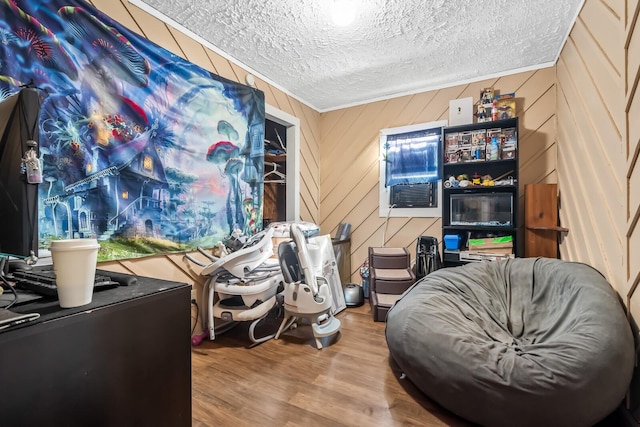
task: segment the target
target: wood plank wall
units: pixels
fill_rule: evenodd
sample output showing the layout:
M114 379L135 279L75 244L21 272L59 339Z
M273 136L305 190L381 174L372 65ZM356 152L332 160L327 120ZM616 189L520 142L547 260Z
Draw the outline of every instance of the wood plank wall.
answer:
M123 26L161 46L171 52L225 78L244 84L248 72L244 69L191 38L130 3L126 0L91 0L91 4ZM280 90L256 77L256 86L265 93L266 103L300 119L300 161L300 219L320 223L320 175L319 158L320 136L320 113ZM201 283L199 277L181 255L158 255L145 258L101 263L100 268L191 283Z
M627 206L628 183L626 178L628 150L624 141L627 119L624 112L624 80L625 66L624 35L626 10L625 0L587 0L582 9L558 60L557 67L558 172L559 189L561 197L560 220L569 230L561 245L561 257L568 260L584 262L600 270L623 297L627 290Z
M640 12L640 3L636 0L626 0L623 18L625 27L624 42L624 58L626 66L623 73L624 94L625 98L624 122L625 126L624 141L624 150L626 165L626 191L625 228L627 245L626 252L626 274L627 294L636 288L640 282L640 264L637 257L640 253L640 228L637 223L640 218L640 163L638 159L640 152L640 94L638 94L638 86L640 79L640 30L638 20ZM640 290L634 293L630 303L630 310L637 323L640 318Z
M391 99L324 113L321 117L322 142L320 149L321 228L323 232L333 233L340 222L349 222L352 226L351 249L351 280L360 284L359 267L366 259L369 246L381 246L384 233L386 246L409 247L414 259L417 237L423 235L434 236L441 242L441 218L390 218L385 230L385 218L380 218L378 213L379 149L379 130L386 128L448 119L449 100L470 97L477 101L482 88L491 86L503 93L515 92L517 99L517 113L520 119L520 207L523 203L522 195L525 183L557 183L555 118L556 110L555 66L534 71Z

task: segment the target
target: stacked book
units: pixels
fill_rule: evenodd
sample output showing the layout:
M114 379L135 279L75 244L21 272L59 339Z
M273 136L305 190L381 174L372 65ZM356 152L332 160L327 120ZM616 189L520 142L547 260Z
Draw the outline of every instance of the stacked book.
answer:
M501 237L492 237L473 239L468 239L468 251L460 251L460 261L481 261L492 260L490 261L512 258L514 257L513 250L513 240L512 236L505 236Z

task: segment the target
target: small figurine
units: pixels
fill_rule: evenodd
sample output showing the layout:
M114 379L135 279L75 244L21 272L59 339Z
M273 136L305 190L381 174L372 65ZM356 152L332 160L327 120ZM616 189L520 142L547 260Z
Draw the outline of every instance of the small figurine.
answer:
M477 115L478 119L484 121L487 117L487 113L485 108L483 104L479 104L478 107L477 111Z
M27 140L26 144L29 148L25 153L22 162L25 168L27 179L28 184L37 184L42 183L42 173L40 160L38 159L36 149L38 143L32 140Z
M494 88L492 87L490 88L486 88L482 90L480 103L483 104L491 104L494 98Z

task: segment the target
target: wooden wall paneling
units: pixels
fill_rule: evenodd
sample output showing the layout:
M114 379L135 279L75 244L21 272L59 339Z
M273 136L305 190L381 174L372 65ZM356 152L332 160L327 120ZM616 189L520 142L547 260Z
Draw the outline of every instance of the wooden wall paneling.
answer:
M349 130L350 126L362 112L362 109L352 108L348 108L321 114L321 133L322 137L321 154L321 168L328 167L330 164L329 158L335 147L339 146L342 136Z
M523 164L519 164L520 193L521 198L524 194L524 185L528 183L536 183L540 182L553 173L557 167L557 148L555 144L547 146L542 146L540 150L536 152L535 156L530 158Z
M429 101L420 112L418 116L406 117L415 121L414 123L420 123L443 120L448 120L448 115L449 101L453 99L457 99L457 95L463 91L461 87L457 86L455 87L445 88L434 91L435 92ZM398 117L398 120L403 120L405 117ZM420 101L420 96L415 98ZM406 122L403 124L412 124L412 123ZM401 122L398 126L403 125Z
M180 56L204 69L214 73L218 70L214 69L213 64L210 58L207 54L206 49L203 45L179 31L169 26L165 26L168 30L170 35L179 47L181 53Z
M603 4L620 20L624 19L625 13L625 0L603 0Z
M531 163L537 163L539 158L543 155L544 152L549 150L556 145L555 136L556 134L555 121L550 119L538 127L529 129L521 129L525 131L523 135L519 139L519 156L520 154L519 168L529 168ZM544 168L545 170L551 168L556 169L555 158L548 166Z
M238 82L246 85L246 75L251 74L236 63L230 60L226 60L232 72L227 78L230 80ZM222 56L220 60L225 60Z
M336 225L341 222L348 222L352 224L352 230L366 229L374 225L356 221L357 216L352 218L350 213L360 211L360 206L370 199L362 195L368 196L371 190L375 190L376 195L372 200L374 204L365 208L364 212L373 212L378 215L377 180L377 170L372 167L366 170L366 175L357 184L340 208L336 209L323 223L329 228L334 224ZM375 228L381 223L380 217L375 221ZM353 243L356 247L360 244L356 239ZM365 220L371 217L367 216Z
M572 33L571 40L575 43L568 46L567 53L571 53L574 48L575 54L580 56L582 64L571 71L576 80L582 80L590 92L583 93L583 103L587 106L594 121L595 128L603 135L614 135L621 132L623 106L620 102L620 97L623 93L622 80L620 76L624 65L612 63L610 52L605 52L593 46L596 41L591 38L591 34L584 30L583 26L576 24L576 30ZM609 156L619 154L618 150L609 152Z
M532 92L539 97L532 103L527 103L524 110L520 112L519 117L520 135L526 139L528 132L536 132L538 128L549 122L554 122L556 106L555 103L556 97L555 88L555 84L547 81L548 89L541 93L540 88L545 86L539 86L537 92Z
M369 235L370 230L366 229L361 225L365 223L367 218L377 214L377 204L378 192L377 186L364 196L361 201L348 215L349 221L352 225L351 244L350 246L352 271L352 282L359 282L358 278L359 274L358 268L368 256L368 245L365 244L366 239ZM357 228L353 228L353 224L358 224Z
M292 97L288 96L288 103L290 106L290 111L284 110L300 119L300 170L301 184L300 204L301 208L300 215L301 219L319 224L320 218L320 173L319 168L320 146L320 114Z
M430 122L436 120L426 112L437 94L434 90L430 92L421 93L389 100L382 115L376 118L380 127L375 134L378 138L380 129L399 127L410 124L414 124Z
M394 247L405 247L409 249L412 259L415 260L416 246L418 237L424 235L422 230L429 230L434 231L431 226L440 222L440 218L409 218L407 221L401 222L402 226L397 228L395 226L392 235L387 231L387 237L389 242L388 246ZM441 235L441 225L438 228L438 235ZM404 218L395 218L398 219L406 219ZM441 241L439 237L437 241Z
M230 80L235 80L235 75L233 69L229 60L223 57L214 51L210 49L206 49L205 51L210 60L213 65L216 74L222 77L226 78Z
M600 1L586 0L580 13L578 19L582 21L604 52L607 52L610 61L617 66L624 64L624 52L621 48L621 42L623 23L620 21L621 17L617 16ZM572 33L572 38L576 35Z
M369 189L364 188L363 186L361 196L357 202L352 205L350 210L344 213L344 216L350 219L352 226L352 234L359 228L361 227L365 220L373 214L378 212L378 187L376 182L375 185L371 185ZM356 248L359 242L352 242L352 247Z
M629 131L627 136L629 147L629 160L627 176L628 198L628 211L631 212L640 205L640 191L630 191L640 189L640 168L638 164L638 156L640 156L640 124L640 120L629 120ZM640 97L635 97L632 102L628 113L628 117L640 117Z
M305 148L301 152L301 156L304 157L306 162L312 173L310 174L313 176L314 186L319 188L320 181L319 170L319 153L317 147L318 141L315 140L308 126L306 126L301 131L301 138L303 142L301 145Z
M409 123L425 123L441 119L434 119L434 117L440 117L448 111L448 104L446 109L442 109L443 105L439 105L435 114L433 110L434 104L439 104L435 99L439 91L430 91L428 92L418 93L411 96L402 107L397 109L389 118L387 127L394 127L403 126Z
M559 107L558 122L560 126L566 126L571 123L576 123L569 133L562 133L563 138L559 156L562 160L561 167L561 193L563 197L563 207L575 207L569 215L561 216L562 223L572 231L565 239L568 245L572 246L575 256L573 260L585 262L597 268L619 287L621 280L621 269L616 260L623 259L623 250L620 237L619 223L616 219L623 196L619 188L611 188L610 180L615 174L615 170L604 156L602 142L594 136L593 121L580 94L586 91L582 86L586 81L575 76L580 73L581 61L575 60L576 52L570 40L565 47L558 64ZM607 146L616 147L616 142L609 135L605 138ZM588 236L588 240L572 243L579 236Z
M640 124L637 120L633 120L633 114L638 114L640 111L640 104L635 95L637 88L630 95L626 109L627 125L625 129L626 130L625 141L627 160L629 162L635 162L639 155L638 141L640 136ZM638 74L639 78L640 74Z
M413 218L401 217L396 218L392 217L383 221L381 232L382 232L381 239L381 246L392 247L405 247L404 243L407 239L405 227L408 227L410 222L411 222Z
M501 77L497 79L495 83L494 88L497 92L502 94L515 92L517 98L521 98L523 97L519 90L531 77L536 71L529 71L527 72L517 73ZM521 108L520 105L517 104L517 108Z
M516 94L517 100L521 100L521 104L517 105L518 109L518 116L520 117L526 114L533 106L540 110L541 98L548 96L550 91L555 95L555 67L548 67L531 73L530 77L516 90ZM545 109L548 114L555 115L555 102Z
M311 155L308 144L304 143L300 148L301 174L302 183L301 187L301 191L305 198L310 198L307 202L319 206L318 179L317 167L314 162L315 158Z
M625 28L629 28L635 20L637 18L639 10L638 6L640 2L639 0L625 0L625 12L626 16L625 23ZM627 34L633 32L633 30L627 31Z
M146 257L123 260L118 261L124 269L132 274L140 276L156 278L193 284L194 281L199 281L198 277L189 273L191 266L189 261L185 260L182 254L166 254L162 255L154 255ZM196 265L197 270L192 271L198 271L202 270ZM101 264L98 268L102 268Z
M624 56L622 30L628 11L622 0L587 0L557 62L557 112L558 180L561 197L560 219L571 231L561 243L561 258L588 263L601 271L617 290L623 289L626 282L624 266L626 262L624 215L627 191L623 176L619 171L625 169L624 147L625 119L621 116L620 101L623 88Z
M300 149L300 157L303 163L307 167L306 176L312 188L319 188L319 169L317 161L317 155L313 152L312 145L313 139L309 136L306 128L303 128L300 133L301 144Z
M105 0L92 0L90 3L97 9L110 17L110 18L126 27L133 32L145 37L145 34L136 21L130 10L135 7L127 2L127 6L123 5L121 1Z
M629 279L625 286L623 296L627 297L635 283L640 282L640 264L636 262L631 262L628 264L629 268ZM636 254L640 253L640 231L637 226L629 230L629 234L627 243L628 245L628 251L631 257L632 257ZM637 286L632 294L630 300L629 309L633 318L637 321L640 317L640 290Z
M340 138L339 139L340 130L336 130L337 127L345 125L348 121L343 119L344 114L356 114L355 110L347 109L341 109L320 114L320 131L322 143L320 147L320 155L321 161L320 166L322 170L328 167L327 158L329 157L324 153L330 152L335 145L339 144Z
M129 4L128 8L129 12L135 21L140 27L144 36L149 40L175 54L185 59L185 55L169 29L169 26L160 20L135 6Z
M322 206L322 229L333 229L341 222L352 222L348 219L348 212L352 211L358 204L362 203L362 198L372 188L378 189L378 184L379 172L374 159L374 161L365 162L370 165L365 169L358 168L362 176L354 177L350 181L346 181L342 186L332 192L330 196L336 196L336 203L330 204L325 200ZM377 210L378 204L377 196L374 202Z
M625 141L627 169L626 196L627 203L626 210L626 285L625 289L626 301L631 316L637 325L640 318L640 293L637 288L640 283L640 263L637 262L640 251L640 231L638 225L640 221L640 199L638 195L640 191L640 167L638 167L640 130L638 123L638 118L640 114L640 96L638 90L638 86L640 78L640 30L635 30L638 26L638 15L640 11L638 1L627 0L627 12L631 18L625 28L625 42L624 49L626 64L624 77L625 87L625 130L624 134ZM640 414L640 392L638 388L638 373L636 372L627 400L629 409L638 421Z
M598 44L591 39L591 35L584 25L583 21L578 20L575 25L572 34L572 39L576 45L577 50L581 56L588 59L585 63L588 72L593 80L597 82L598 98L591 100L594 102L602 102L602 107L608 114L615 123L616 128L621 129L623 125L622 120L624 120L623 111L624 105L620 102L623 80L621 79L624 63L613 63L610 57L610 53L602 50ZM589 96L595 96L595 94L589 94Z
M627 244L627 280L626 287L629 309L636 322L640 319L640 293L637 289L640 278L640 263L636 262L640 250L640 230L638 226L640 219L640 169L639 165L640 149L640 124L638 120L640 113L640 95L638 91L640 76L640 34L638 17L640 13L640 3L636 0L627 0L626 5L627 18L625 32L625 55L626 65L624 78L625 84L625 119L626 126L625 130L627 163L627 207L626 212L627 228L626 232Z
M349 156L348 150L357 154L357 149L359 132L364 132L362 115L366 113L367 108L355 108L350 110L350 113L342 116L340 120L333 124L329 135L322 132L321 161L321 169L332 169L339 165L332 164L338 158L343 158ZM369 110L378 111L384 107L385 102L376 102L368 105ZM332 175L328 174L322 174L321 182L323 183ZM349 144L344 143L349 140Z
M288 112L286 107L290 107L287 103L288 98L281 90L276 90L270 85L254 75L254 82L256 88L262 91L265 95L265 103L274 107L282 111ZM281 105L280 98L284 99L284 105Z
M629 11L631 14L631 20L627 29L626 38L626 47L625 51L626 67L625 85L626 95L629 96L633 88L637 85L638 71L640 68L640 55L634 53L640 51L640 35L638 31L635 31L635 28L638 24L638 16L640 13L640 7L638 7L638 3L636 3L635 8Z
M359 184L359 181L363 180L365 176L378 181L379 172L377 167L379 159L379 153L378 146L372 142L376 140L368 140L369 144L363 145L363 150L351 159L351 163L325 171L325 173L337 175L331 181L338 179L334 186L330 187L327 185L322 186L322 195L321 202L323 206L323 223L325 215L331 214L337 208L344 203L351 204L346 199L352 192L353 187ZM365 185L370 182L368 180Z
M559 175L559 190L562 201L559 212L560 218L560 223L569 228L572 232L561 240L560 251L562 259L584 262L599 269L604 265L596 262L600 254L599 243L597 242L598 234L594 223L590 219L590 202L584 197L579 196L583 190L581 186L582 181L570 178L575 171L575 163L574 152L568 148L565 153L564 145L559 145L558 164L558 170L562 171ZM558 132L558 141L564 141L570 139L574 140L577 131L573 122L569 120L559 121ZM563 98L558 105L558 117L565 117L569 111L569 107ZM595 235L586 230L594 230Z
M612 88L601 80L594 80L594 73L587 69L577 66L577 61L572 61L571 66L572 78L576 80L576 84L580 86L581 104L585 108L583 120L587 120L591 123L595 138L595 144L589 144L585 149L596 151L592 155L598 169L592 179L598 184L602 183L604 195L608 198L608 205L614 215L623 212L623 176L614 172L625 162L624 155L624 146L621 142L623 130L617 127L617 121L612 119L614 112L606 110L604 103L600 100L590 98L584 95L596 92L600 94L608 90L617 95L620 101L622 90L620 86ZM579 55L584 58L584 53L578 50L585 44L576 36L571 39L576 41L575 48L575 56ZM599 67L608 67L610 62L599 63L593 60L585 63L592 69ZM624 226L620 218L614 218L614 222L618 227L618 235L622 235ZM572 53L573 45L568 43L566 51ZM605 82L611 80L604 77Z
M435 90L411 95L411 99L408 100L402 105L395 107L391 105L390 107L393 108L390 112L388 119L388 127L395 127L402 126L408 123L423 123L433 121L429 116L425 114L425 111L431 103L436 94Z
M332 151L322 150L323 159L321 163L321 193L323 199L341 183L348 182L348 175L356 173L357 164L353 161L365 151L373 136L377 136L379 129L373 129L370 124L375 122L375 117L383 113L386 102L377 102L360 109L358 115L355 120L342 124L342 131L334 136L334 143ZM330 159L328 164L325 159Z
M598 192L607 205L620 210L622 201L622 177L615 173L617 167L621 166L622 158L619 153L621 144L621 135L600 103L594 103L589 98L585 98L585 94L594 94L596 91L594 83L589 77L573 44L568 42L563 51L562 60L558 67L564 71L559 76L559 81L567 82L563 84L563 89L570 100L573 119L578 122L577 130L580 135L579 143L572 143L572 148L580 147L580 166L579 175L589 179L591 186L590 194ZM566 77L570 75L571 84L568 84ZM587 170L589 176L583 176Z
M367 251L369 246L382 246L382 232L381 228L383 223L378 216L377 208L376 211L372 211L368 217L364 219L356 229L352 231L351 239L352 245L352 263L357 262L358 259L361 264L367 257Z
M230 61L230 66L231 66L236 77L234 80L242 84L247 84L246 81L246 76L250 74L252 74L251 73L236 63L232 61Z
M321 117L320 113L305 105L299 101L289 97L290 103L292 106L292 114L301 119L301 123L305 123L305 130L308 136L308 142L310 145L311 150L316 158L316 163L320 168L321 150L321 130L320 121Z
M306 221L317 223L317 219L316 214L318 211L319 207L315 200L312 196L310 189L305 178L305 174L301 174L300 197L300 218Z

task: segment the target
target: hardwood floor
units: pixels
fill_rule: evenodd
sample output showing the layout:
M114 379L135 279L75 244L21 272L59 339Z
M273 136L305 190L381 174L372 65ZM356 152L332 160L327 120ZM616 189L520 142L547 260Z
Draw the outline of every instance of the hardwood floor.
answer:
M319 351L314 346L310 327L304 325L283 335L279 340L271 340L249 349L250 340L247 335L247 325L243 324L217 337L215 341L206 341L192 350L193 392L193 426L471 426L427 398L406 379L400 379L400 371L390 358L384 335L385 323L373 322L369 306L366 302L362 307L346 309L337 315L342 323L341 333L337 340L327 342L328 346ZM275 332L277 323L273 321L262 329Z

